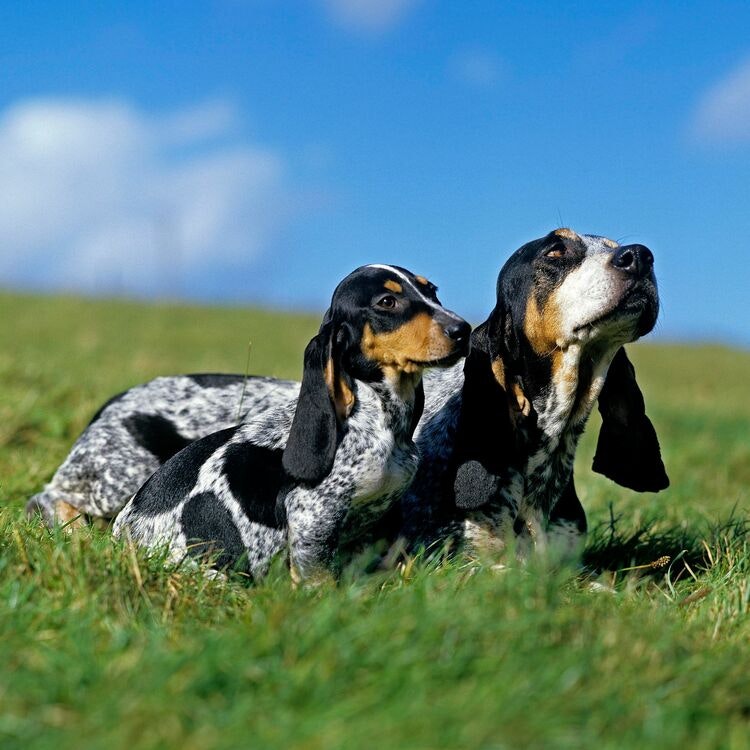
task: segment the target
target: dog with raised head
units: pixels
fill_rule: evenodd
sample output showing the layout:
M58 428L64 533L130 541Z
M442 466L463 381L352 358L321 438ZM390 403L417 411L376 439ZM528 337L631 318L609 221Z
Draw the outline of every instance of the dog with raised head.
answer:
M569 229L560 229L520 247L503 266L497 282L497 302L488 319L473 331L469 357L452 368L427 374L424 384L429 397L415 437L422 456L417 476L402 500L403 534L410 544L443 544L450 539L480 551L500 551L511 538L540 548L557 536L569 548L576 548L586 529L586 518L573 483L573 462L577 444L593 407L597 404L603 420L592 468L626 488L656 492L669 486L655 430L645 411L644 400L623 346L650 332L656 323L659 305L651 251L643 245L622 245L601 236L578 234Z
M418 455L412 436L423 409L422 368L450 366L466 354L471 326L439 303L433 284L396 266L370 265L358 269L338 284L320 330L306 348L300 395L283 400L238 426L217 432L192 443L167 460L145 483L115 519L114 534L126 534L138 544L151 548L166 545L173 560L190 555L208 559L219 568L236 567L257 579L265 574L272 558L286 548L294 578L310 580L335 570L337 549L362 537L388 510L409 485L417 469Z
M592 408L598 402L603 421L593 468L622 485L640 491L658 491L668 484L654 428L646 415L643 398L622 345L648 333L656 320L659 305L651 251L640 245L622 246L606 238L559 229L518 249L505 264L498 279L496 308L472 336L471 355L451 368L426 373L426 406L415 435L422 457L415 481L402 501L403 533L412 545L453 539L491 548L504 547L509 536L533 537L541 545L552 535L575 547L586 531L586 516L573 488L572 465L577 442ZM83 514L111 517L163 462L190 441L278 407L297 396L298 382L230 375L160 377L114 398L101 409L43 492L31 499L28 511L41 510L47 523Z

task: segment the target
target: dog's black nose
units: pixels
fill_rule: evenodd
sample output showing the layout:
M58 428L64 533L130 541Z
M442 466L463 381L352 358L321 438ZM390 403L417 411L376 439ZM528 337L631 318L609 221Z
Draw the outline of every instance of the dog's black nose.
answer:
M615 252L613 260L615 267L619 268L626 272L641 278L647 275L652 269L654 260L652 252L645 245L636 244L619 247Z
M463 320L452 320L442 328L448 338L460 343L468 339L471 331L471 327L470 324Z

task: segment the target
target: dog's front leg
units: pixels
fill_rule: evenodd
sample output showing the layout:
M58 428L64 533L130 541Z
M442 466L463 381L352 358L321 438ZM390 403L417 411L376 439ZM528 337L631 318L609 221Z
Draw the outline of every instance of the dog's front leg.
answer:
M297 488L288 494L285 501L288 530L289 563L292 579L295 584L318 585L324 582L334 580L337 574L336 556L342 524L346 513L345 503L335 501L339 498L329 498L327 502L317 489L313 491L302 488Z

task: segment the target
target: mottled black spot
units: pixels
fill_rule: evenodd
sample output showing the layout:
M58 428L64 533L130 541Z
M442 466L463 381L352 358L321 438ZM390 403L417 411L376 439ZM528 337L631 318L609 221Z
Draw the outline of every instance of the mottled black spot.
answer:
M244 442L229 446L225 454L224 469L231 491L240 503L245 513L251 521L273 528L279 529L286 525L282 505L277 514L277 497L286 479L281 462L283 450L256 446L249 442Z
M191 556L204 559L209 558L213 566L219 569L240 567L247 571L246 551L240 534L228 509L213 493L205 492L190 498L183 508L181 521L188 545L188 552Z
M171 509L191 492L196 483L201 467L210 456L233 436L237 428L228 428L191 443L171 458L146 481L133 499L133 506L140 514L157 515Z
M198 373L187 376L199 386L203 388L223 388L242 383L245 378L243 375L215 373ZM251 376L248 380L254 379Z
M100 418L105 410L111 405L121 400L125 395L129 391L123 391L107 400L98 410L91 419L88 426L92 425L95 422Z
M152 415L140 413L136 413L123 420L123 425L138 444L156 457L162 464L192 442L178 433L173 423L160 415Z

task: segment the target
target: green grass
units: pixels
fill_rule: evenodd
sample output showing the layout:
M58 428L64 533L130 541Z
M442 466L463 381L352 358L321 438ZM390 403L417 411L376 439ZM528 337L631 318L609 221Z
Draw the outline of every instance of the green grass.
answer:
M237 309L211 309L0 294L0 702L0 748L373 748L750 748L750 541L748 516L750 473L750 354L717 347L636 345L630 351L663 447L673 487L659 495L637 495L589 472L596 431L594 419L579 453L577 484L593 528L585 555L586 571L544 569L541 563L500 573L462 558L443 564L419 560L389 574L366 574L364 561L350 566L341 584L312 591L292 590L282 569L258 586L206 580L194 571L170 569L92 528L71 536L23 519L23 501L49 477L97 406L112 393L159 373L245 369L248 340L252 340L251 371L297 378L304 345L317 326L317 318ZM673 559L666 568L629 570L665 555ZM590 591L591 580L614 587L614 593Z

